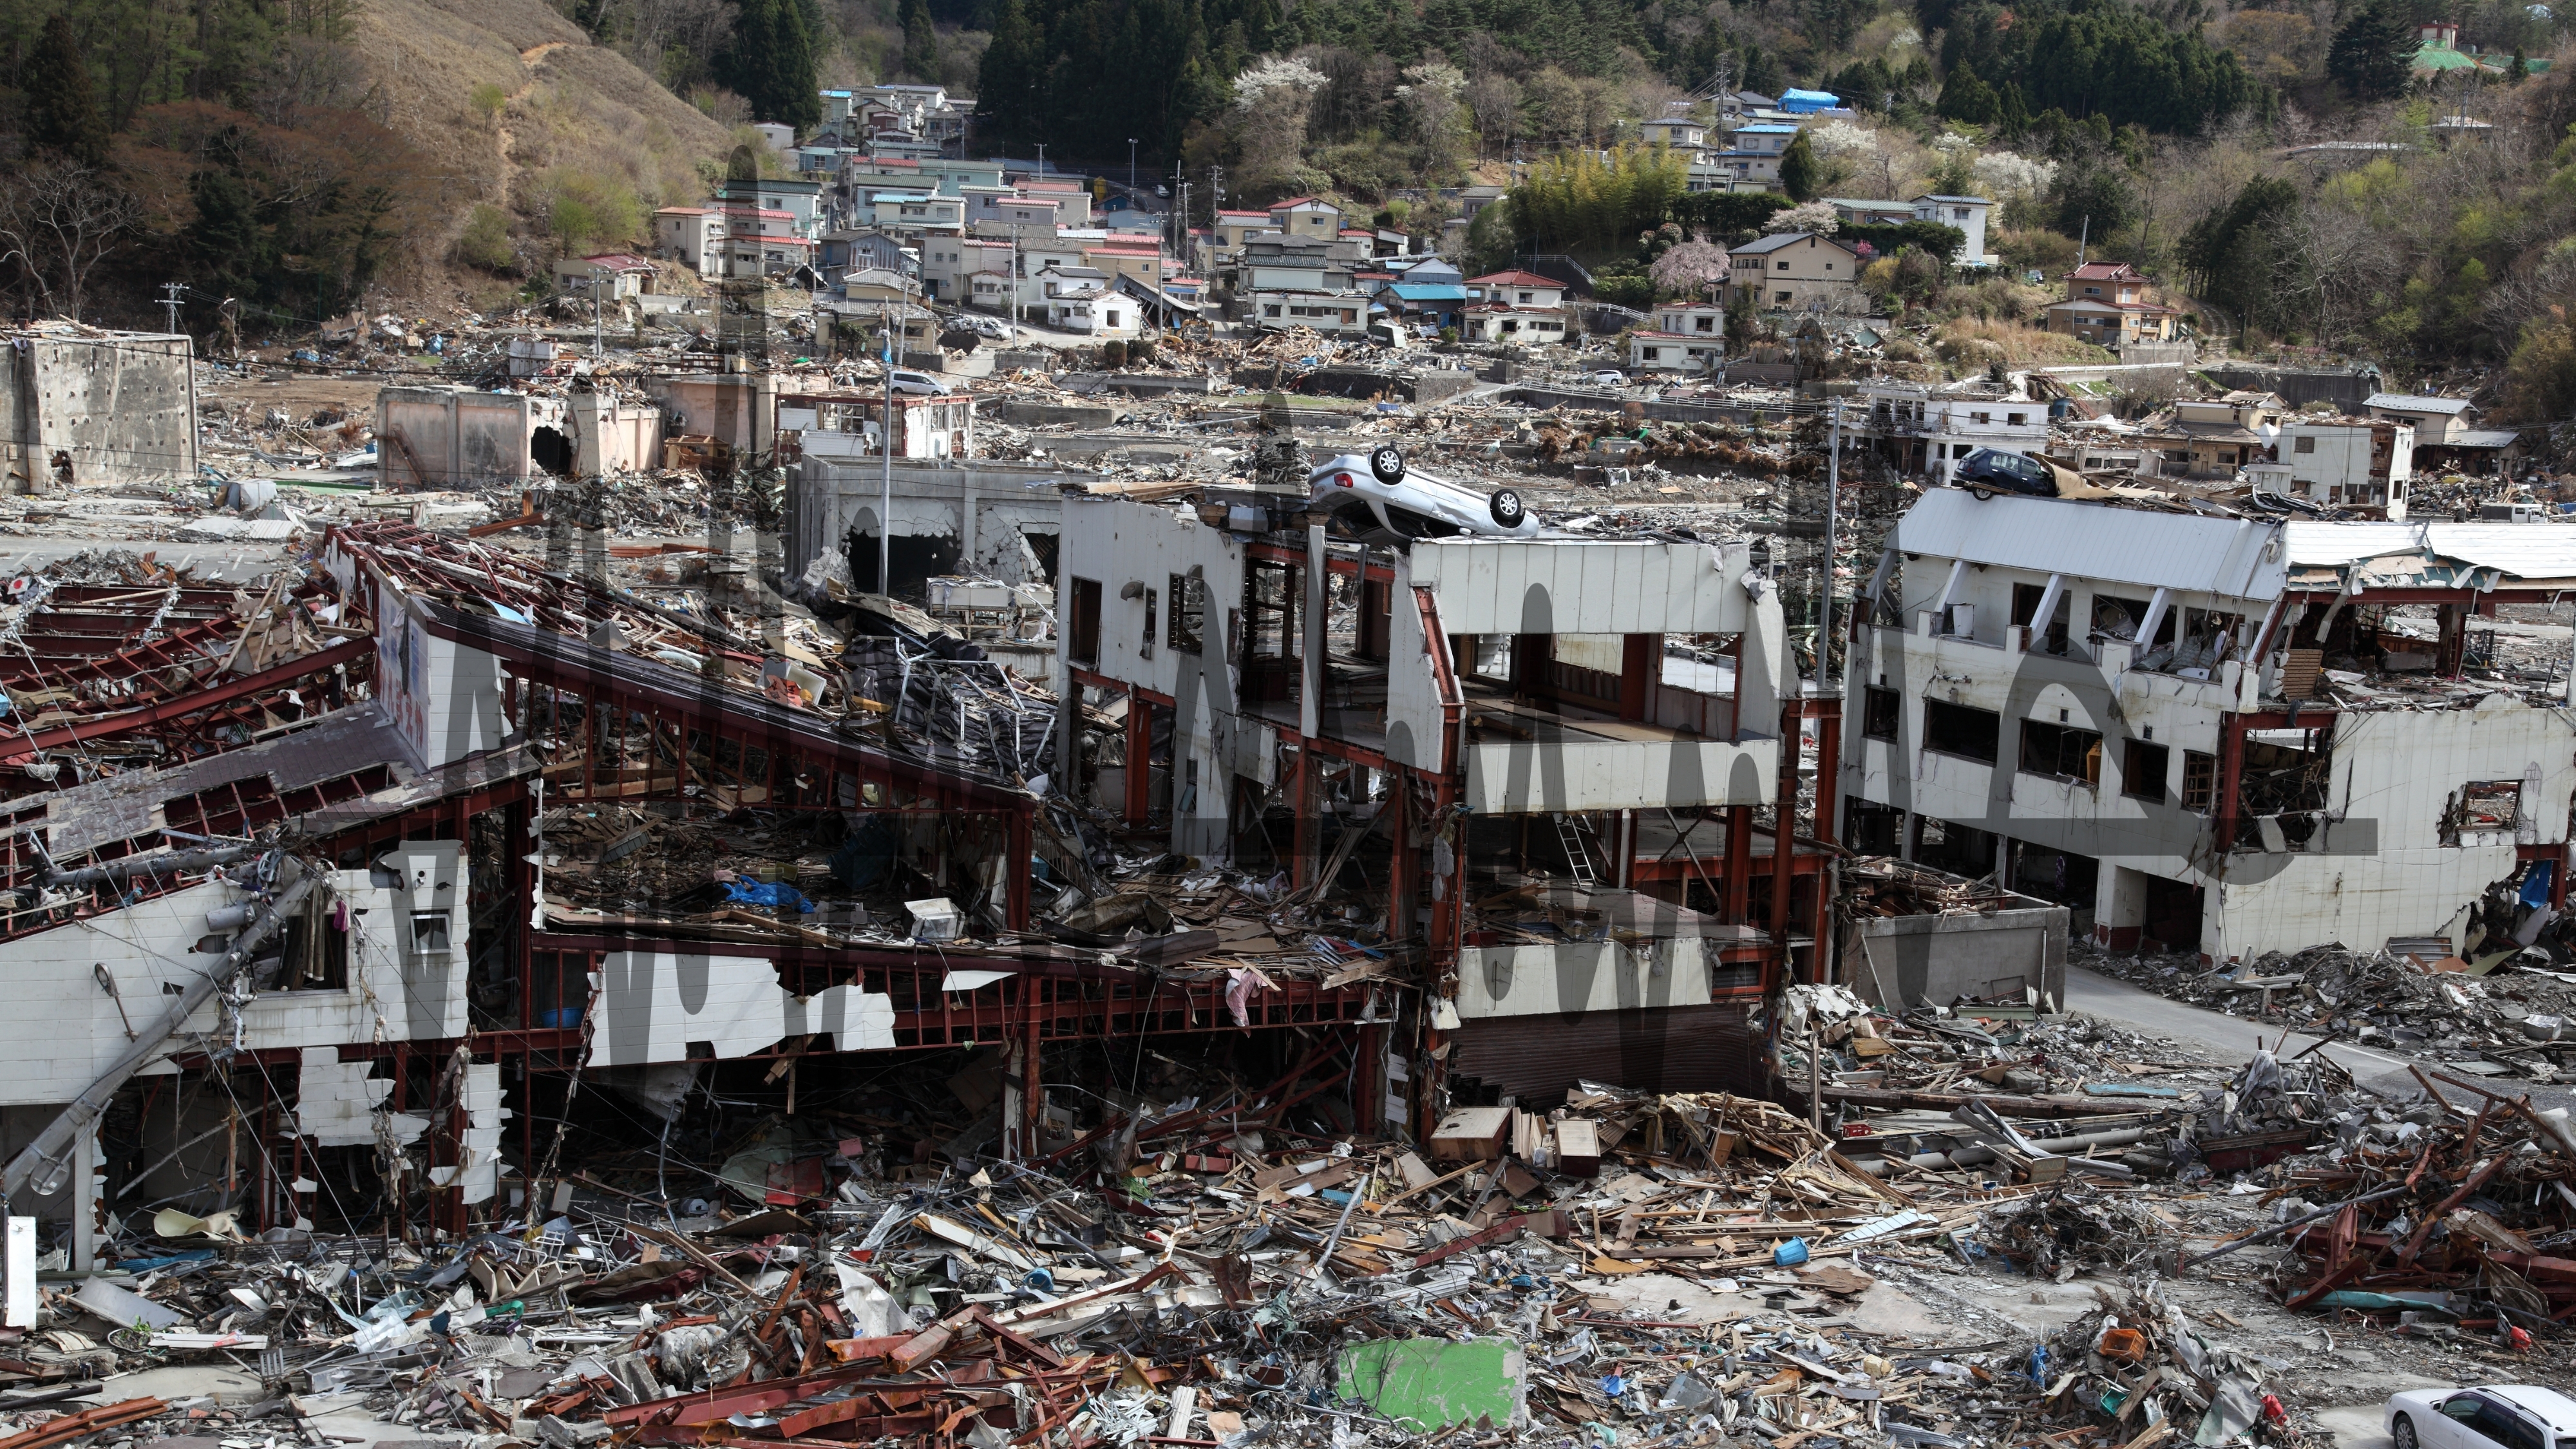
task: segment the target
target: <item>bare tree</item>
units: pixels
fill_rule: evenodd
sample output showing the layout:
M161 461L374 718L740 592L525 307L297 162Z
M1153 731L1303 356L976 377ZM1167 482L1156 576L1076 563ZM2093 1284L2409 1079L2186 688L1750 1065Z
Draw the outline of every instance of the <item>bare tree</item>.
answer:
M13 263L44 309L78 321L87 284L98 264L124 244L140 222L140 209L132 196L95 168L75 163L37 165L22 173L19 182L0 188L0 262Z
M1510 76L1498 72L1488 72L1475 77L1466 88L1465 101L1473 117L1479 138L1481 155L1493 155L1505 152L1518 132L1522 89Z
M2382 308L2387 292L2402 280L2402 263L2395 250L2361 216L2312 196L2280 224L2273 236L2276 282L2308 315L2313 343L2324 348L2337 346Z

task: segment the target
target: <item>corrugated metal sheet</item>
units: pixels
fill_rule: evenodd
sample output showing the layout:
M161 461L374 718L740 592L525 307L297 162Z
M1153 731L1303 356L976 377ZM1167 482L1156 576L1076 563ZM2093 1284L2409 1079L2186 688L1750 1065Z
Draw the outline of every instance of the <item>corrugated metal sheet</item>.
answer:
M1583 1078L1650 1091L1759 1091L1760 1042L1748 1026L1748 1006L1739 1003L1717 1003L1654 1009L1488 1018L1462 1023L1449 1064L1453 1074L1475 1078L1528 1104L1560 1097Z
M2423 551L2524 579L2557 579L2576 577L2576 530L2546 524L2458 523L2443 521L2372 522L2293 522L2286 525L2290 561L2299 566L2336 566L2391 554Z
M1453 633L1623 634L1657 632L1736 632L1746 628L1751 601L1739 583L1749 559L1749 546L1594 539L1422 540L1413 545L1409 561L1413 581L1434 588L1443 629Z
M1905 553L2108 582L2256 600L2277 598L2285 575L2279 524L2163 513L2063 500L2002 495L1981 501L1963 489L1937 488L1928 491L1901 520L1894 545Z

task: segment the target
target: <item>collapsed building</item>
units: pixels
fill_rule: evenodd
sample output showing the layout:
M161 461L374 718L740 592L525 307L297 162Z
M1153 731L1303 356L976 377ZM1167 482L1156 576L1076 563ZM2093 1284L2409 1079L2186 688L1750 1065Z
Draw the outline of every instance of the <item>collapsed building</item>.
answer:
M1830 819L1800 820L1798 768L1807 721L1832 759L1839 711L1799 690L1777 596L1745 543L1643 538L1422 537L1404 550L1328 538L1325 525L1259 494L1214 492L1168 504L1067 496L1059 574L1068 792L1140 827L1163 824L1169 850L1277 872L1295 893L1355 891L1341 911L1390 954L1418 961L1429 1028L1419 1040L1462 1090L1543 1098L1589 1073L1680 1091L1758 1078L1757 1004L1792 971L1814 971L1826 903ZM1427 1126L1400 1093L1386 1095L1384 1127ZM1116 727L1086 756L1083 721L1105 709Z
M2444 938L2453 954L2503 933L2487 903L2500 884L2563 909L2575 734L2564 650L2509 660L2497 644L2499 606L2550 604L2576 585L2576 548L2552 532L2513 525L2265 520L1943 490L1928 492L1902 519L1860 598L1850 641L1857 718L1839 767L1848 841L2071 905L2095 942L2123 950L2147 940L2219 963L2333 940L2369 950L2391 940Z

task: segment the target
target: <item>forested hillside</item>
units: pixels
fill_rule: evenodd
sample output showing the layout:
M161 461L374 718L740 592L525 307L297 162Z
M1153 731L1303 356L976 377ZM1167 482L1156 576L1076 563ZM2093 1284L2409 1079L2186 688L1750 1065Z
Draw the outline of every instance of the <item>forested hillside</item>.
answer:
M1735 0L593 0L0 0L0 139L18 170L0 205L0 273L18 312L148 319L161 282L284 324L341 311L376 284L539 287L554 256L641 241L651 206L695 198L746 120L814 124L819 86L929 80L978 97L978 154L1048 147L1055 160L1185 170L1203 224L1219 178L1228 205L1318 191L1430 238L1472 180L1516 185L1465 237L1471 263L1568 248L1592 260L1608 294L1636 300L1699 286L1728 239L1813 196L1971 192L1997 201L1990 244L2012 270L2061 268L2081 248L2143 268L2209 328L2247 344L2366 354L2399 371L2511 361L2532 410L2576 405L2576 150L2559 18L2546 6L2502 0L2028 0ZM1834 90L1858 114L1809 128L1784 160L1779 198L1694 199L1676 162L1639 146L1639 123L1729 88ZM2029 314L2031 290L1962 291L1925 238L1887 235L1870 273L1883 306L1948 308L1980 326ZM2461 27L2447 68L2413 68L2419 21L2449 17Z

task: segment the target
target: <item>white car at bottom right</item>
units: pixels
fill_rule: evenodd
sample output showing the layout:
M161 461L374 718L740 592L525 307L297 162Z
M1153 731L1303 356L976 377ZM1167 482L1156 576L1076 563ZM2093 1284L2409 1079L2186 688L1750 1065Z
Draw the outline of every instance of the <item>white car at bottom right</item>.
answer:
M2391 1396L2385 1407L2385 1423L2395 1449L2576 1449L2576 1400L2552 1389L2523 1385L2496 1385L2467 1388L2408 1390Z

